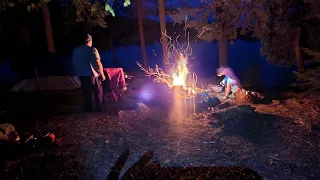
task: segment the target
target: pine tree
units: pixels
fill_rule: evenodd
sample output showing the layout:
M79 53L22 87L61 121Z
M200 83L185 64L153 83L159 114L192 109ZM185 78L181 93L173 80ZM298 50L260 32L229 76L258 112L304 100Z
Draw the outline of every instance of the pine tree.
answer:
M309 42L309 46L316 47L317 42L320 38L319 23L320 16L318 12L320 8L320 3L316 0L285 0L281 1L273 0L269 0L269 9L267 9L269 12L269 28L266 34L262 39L263 48L261 50L262 55L265 55L269 63L280 65L285 65L290 66L296 63L298 70L303 71L304 69L304 62L302 58L301 48L302 46L301 39L302 31L306 30L305 36L308 37Z
M58 3L64 6L70 10L75 10L76 18L76 22L86 22L91 26L95 26L106 27L105 17L109 14L115 15L114 14L113 10L111 5L114 0L109 0L105 3L104 1L76 0L72 0L66 1L62 3L60 1L38 0L33 1L29 0L23 1L17 0L12 1L2 1L0 8L0 12L5 12L7 8L11 8L17 5L17 4L21 5L25 5L25 6L28 11L37 10L42 10L43 14L45 30L46 37L48 48L48 52L55 53L55 49L52 31L50 16L50 3ZM123 6L127 6L131 4L130 0L124 0Z
M199 8L185 8L181 9L177 12L171 13L171 16L175 22L181 23L185 23L185 18L188 17L187 24L189 28L193 28L201 32L205 27L208 31L201 34L200 38L206 41L212 41L219 40L219 59L220 65L227 65L227 48L228 42L233 43L233 41L237 39L239 34L244 35L250 33L253 38L261 38L265 33L267 28L268 16L267 12L265 10L265 4L263 0L202 0L202 6Z
M143 61L143 67L146 68L148 64L147 61L146 49L145 45L144 30L143 25L142 8L142 2L141 0L137 0L137 4L138 18L139 31L140 39L140 43L142 55Z

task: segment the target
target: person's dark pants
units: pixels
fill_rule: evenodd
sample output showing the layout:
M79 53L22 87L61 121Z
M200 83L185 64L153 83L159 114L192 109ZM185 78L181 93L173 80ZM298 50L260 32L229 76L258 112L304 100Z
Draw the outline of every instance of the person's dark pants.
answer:
M94 94L97 111L102 111L103 96L103 92L101 82L99 78L100 77L88 76L80 76L81 86L84 102L84 107L86 112L92 112L93 101L92 97L92 93Z

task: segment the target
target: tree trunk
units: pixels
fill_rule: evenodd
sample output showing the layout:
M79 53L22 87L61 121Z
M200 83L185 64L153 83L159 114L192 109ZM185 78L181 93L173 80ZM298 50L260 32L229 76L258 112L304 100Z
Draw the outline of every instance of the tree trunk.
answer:
M167 51L168 44L168 40L164 33L166 33L166 19L164 4L164 0L158 0L159 15L160 21L161 37L162 44L163 56L163 61L164 65L168 64L169 63Z
M47 42L48 50L49 53L55 53L55 47L53 39L52 29L51 25L50 12L47 4L44 3L43 7L42 8L43 16L44 20L45 32Z
M138 16L139 33L140 35L140 43L142 55L143 61L143 67L147 68L146 67L148 66L147 61L146 49L145 45L144 32L143 24L142 13L142 0L137 0Z
M295 30L296 34L294 46L295 52L296 60L298 71L303 71L304 69L304 64L301 53L300 48L300 38L301 28L299 27L298 26Z
M119 61L118 60L115 52L112 44L112 37L113 36L109 35L109 44L114 58L114 62L116 66L119 66Z
M30 34L29 29L27 24L25 24L22 30L22 33L24 41L25 48L29 50L32 49L33 45L32 43Z
M219 53L219 64L220 68L222 66L228 66L228 38L225 36L224 36L218 41Z

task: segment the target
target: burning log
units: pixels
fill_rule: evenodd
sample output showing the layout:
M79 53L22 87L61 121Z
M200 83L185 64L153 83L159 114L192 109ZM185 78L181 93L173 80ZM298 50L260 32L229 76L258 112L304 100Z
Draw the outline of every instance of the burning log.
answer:
M164 34L169 40L167 49L168 55L168 60L165 64L167 72L163 70L156 65L154 69L150 68L144 68L141 64L137 62L137 64L144 73L149 77L153 76L154 77L153 81L156 82L164 83L171 89L174 106L173 110L174 109L180 110L184 109L192 109L192 112L195 112L196 101L195 100L197 94L203 92L204 90L196 86L197 82L197 74L189 72L188 65L189 61L194 58L192 53L192 49L189 43L189 33L187 37L187 43L180 45L178 42L179 35L174 41L170 36ZM195 40L199 37L197 37L193 40ZM198 34L199 36L202 34Z
M177 110L175 111L180 111L180 113L195 113L196 106L195 97L196 97L195 94L190 93L190 91L182 86L174 86L172 89L173 109Z
M172 92L173 98L174 100L181 99L183 96L185 92L182 86L175 86L172 88Z
M177 110L177 104L179 104L179 108L184 107L183 110L188 113L196 113L206 111L221 104L221 102L218 98L214 96L210 96L207 92L204 92L196 94L195 92L181 86L174 86L172 89L172 97L173 101L171 101L175 104L174 106Z

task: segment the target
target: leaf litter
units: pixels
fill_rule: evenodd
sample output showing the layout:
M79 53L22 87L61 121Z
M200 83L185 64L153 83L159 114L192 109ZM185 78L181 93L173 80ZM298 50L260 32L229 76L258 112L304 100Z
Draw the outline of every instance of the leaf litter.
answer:
M158 160L163 167L210 166L235 166L244 165L254 170L266 179L308 179L320 177L319 154L319 133L310 133L304 125L316 121L318 115L315 110L306 111L306 108L317 105L316 101L306 97L290 98L282 103L248 105L243 108L250 108L244 112L239 110L239 106L234 106L213 112L205 112L194 115L187 115L182 119L170 119L167 112L160 108L149 108L143 104L138 104L137 109L119 111L117 115L107 115L103 113L63 115L53 117L47 122L38 122L34 129L40 133L45 133L49 130L57 135L59 146L50 150L36 152L7 163L5 175L6 178L38 179L40 177L44 179L106 179L117 158L126 148L130 148L131 154L123 170L128 169L145 151L152 151L155 156L153 160Z

